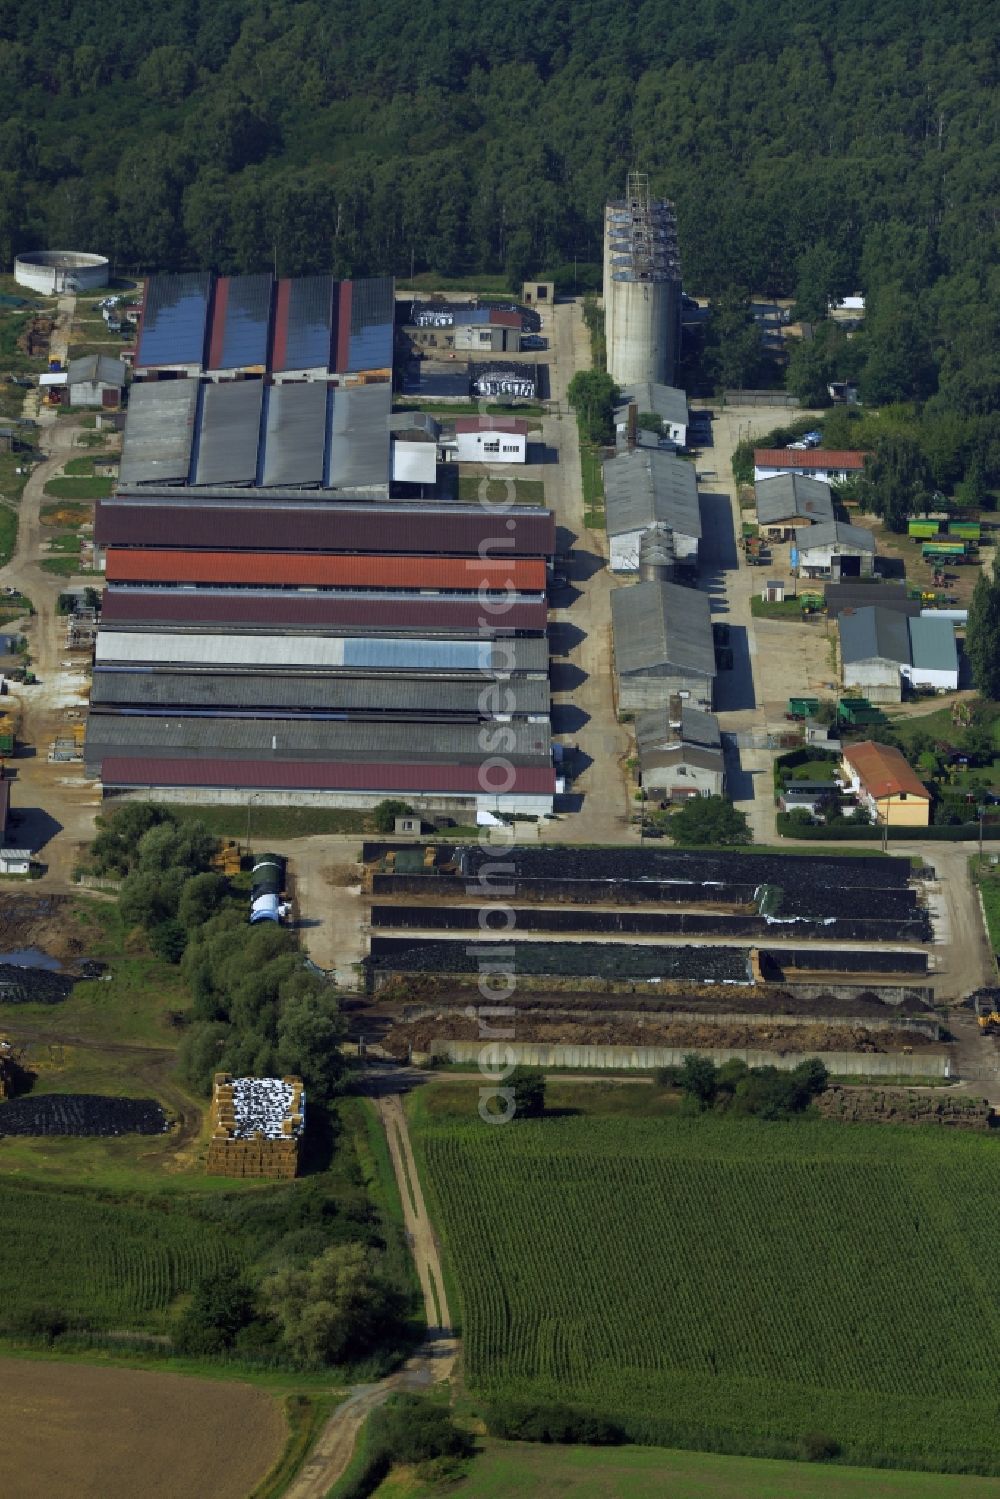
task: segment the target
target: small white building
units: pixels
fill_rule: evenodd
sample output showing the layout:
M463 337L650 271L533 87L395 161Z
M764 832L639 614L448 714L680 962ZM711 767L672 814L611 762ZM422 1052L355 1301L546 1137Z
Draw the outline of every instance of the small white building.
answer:
M910 663L908 668L904 667L903 674L914 688L924 688L942 692L957 690L959 685L959 662L953 622L946 618L927 618L922 615L908 620L908 630L910 642Z
M681 448L686 445L689 418L686 394L682 390L662 384L647 382L624 387L621 392L622 400L615 408L614 419L619 444L627 436L630 407L634 406L638 417L644 414L654 414L661 422L664 436Z
M125 364L120 360L104 354L97 354L70 360L67 381L70 406L114 408L121 405L127 373Z
M482 415L471 417L460 417L455 420L455 446L457 462L478 462L487 464L516 463L527 463L528 425L524 419L500 416Z
M801 573L804 577L828 579L838 582L842 578L873 576L876 548L874 535L867 529L837 521L831 521L806 528L796 539Z
M648 799L678 802L701 796L722 795L724 791L724 758L718 721L715 715L684 704L681 710L679 726L671 723L669 710L663 709L638 714L636 718L636 741L643 789Z
M826 483L842 482L860 475L864 467L865 453L841 450L801 449L754 449L754 480L758 481L786 474L796 474Z
M437 477L438 444L440 440L440 426L430 414L419 412L405 412L390 416L389 423L392 456L391 477L394 482L435 486Z
M28 875L30 871L31 859L31 850L7 848L0 848L0 875Z

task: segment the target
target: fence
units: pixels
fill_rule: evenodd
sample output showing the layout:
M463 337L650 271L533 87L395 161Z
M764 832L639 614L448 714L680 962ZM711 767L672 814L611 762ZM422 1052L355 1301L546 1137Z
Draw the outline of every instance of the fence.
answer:
M799 408L800 400L783 390L743 390L737 389L722 391L722 401L724 405Z
M807 1055L818 1055L832 1075L878 1078L899 1078L908 1077L949 1078L953 1075L950 1055L922 1049L913 1053L807 1052L792 1054L745 1048L677 1048L612 1045L590 1045L515 1043L490 1043L444 1040L433 1042L429 1054L452 1062L482 1065L486 1072L501 1074L507 1065L524 1065L549 1069L634 1070L648 1071L682 1065L685 1057L694 1050L718 1064L737 1058L752 1067L772 1066L782 1070L793 1070Z

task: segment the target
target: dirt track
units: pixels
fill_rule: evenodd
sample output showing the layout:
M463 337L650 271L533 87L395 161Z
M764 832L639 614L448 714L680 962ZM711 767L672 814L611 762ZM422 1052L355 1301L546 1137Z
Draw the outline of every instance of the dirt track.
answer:
M450 1377L459 1345L451 1333L451 1322L438 1249L427 1212L411 1146L405 1113L398 1094L388 1093L376 1100L376 1106L386 1132L393 1166L403 1206L405 1224L423 1296L428 1333L426 1342L401 1370L377 1384L357 1387L326 1423L303 1468L287 1492L284 1499L323 1499L350 1462L359 1429L368 1415L399 1390L419 1390Z
M276 1398L246 1384L216 1380L196 1380L172 1374L15 1359L0 1359L0 1446L3 1452L2 1491L6 1499L186 1499L245 1499L279 1455L286 1435L286 1425Z

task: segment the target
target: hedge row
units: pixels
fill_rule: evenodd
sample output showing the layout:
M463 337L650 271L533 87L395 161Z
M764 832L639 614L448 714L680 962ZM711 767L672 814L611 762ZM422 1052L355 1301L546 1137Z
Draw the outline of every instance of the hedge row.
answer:
M881 841L885 830L881 825L862 825L829 823L821 825L801 825L791 820L790 814L778 812L776 822L779 836L811 841ZM892 826L888 828L889 841L907 840L914 841L971 841L979 838L979 823L953 825L932 825L924 827Z

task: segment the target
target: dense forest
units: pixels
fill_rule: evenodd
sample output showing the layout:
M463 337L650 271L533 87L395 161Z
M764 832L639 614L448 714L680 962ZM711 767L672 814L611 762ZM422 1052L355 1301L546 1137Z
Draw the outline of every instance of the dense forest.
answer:
M123 269L186 267L458 274L555 271L582 290L599 275L602 204L635 165L677 203L686 288L713 297L745 291L796 296L803 311L817 315L831 295L863 289L869 299L868 350L821 349L794 376L804 388L861 361L870 399L932 401L961 418L1000 410L997 121L998 41L993 6L962 0L692 0L684 7L661 0L381 0L164 0L139 15L108 0L0 0L0 259L37 244L101 250Z

